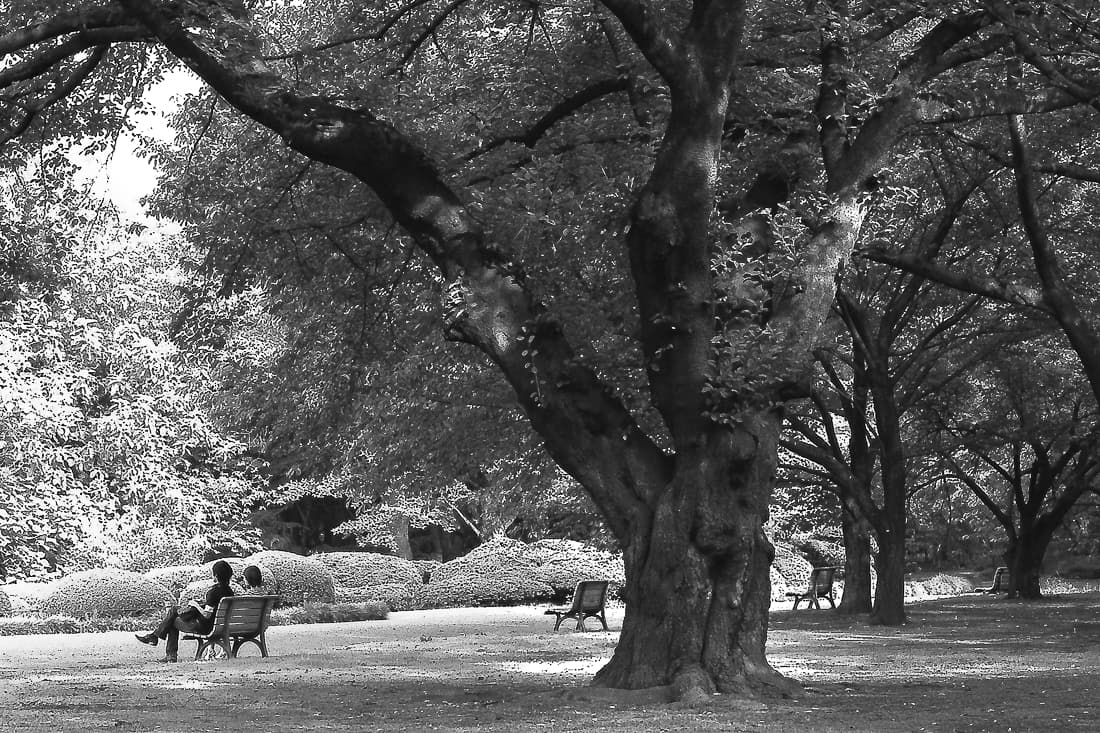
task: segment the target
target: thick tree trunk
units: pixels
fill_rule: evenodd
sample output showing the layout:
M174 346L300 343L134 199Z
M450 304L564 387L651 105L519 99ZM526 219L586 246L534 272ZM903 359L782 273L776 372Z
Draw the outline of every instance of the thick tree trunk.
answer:
M1011 541L1009 547L1004 556L1010 575L1007 594L1008 598L1041 599L1040 577L1046 551L1050 542L1052 533L1039 526L1027 526L1021 521L1021 527L1015 540Z
M905 623L906 619L904 607L904 563L905 555L904 532L904 522L899 526L885 523L879 528L878 535L879 550L876 563L877 583L871 622L884 625L899 625Z
M766 662L765 650L770 592L769 568L775 551L763 531L774 477L779 416L772 413L760 416L750 428L714 433L699 449L679 458L674 476L651 512L649 527L626 548L626 610L620 640L611 661L596 675L593 685L630 689L669 687L673 697L682 700L702 700L714 692L756 694L769 689L790 695L798 685L780 675Z
M872 612L871 551L870 527L867 521L859 518L846 509L843 513L842 520L843 541L845 550L844 587L838 610L841 614L852 615Z

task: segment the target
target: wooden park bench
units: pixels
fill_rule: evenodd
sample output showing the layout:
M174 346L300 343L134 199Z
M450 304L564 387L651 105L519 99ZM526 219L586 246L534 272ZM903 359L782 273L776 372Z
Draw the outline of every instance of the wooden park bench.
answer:
M821 609L819 599L823 598L829 601L831 607L836 608L833 583L836 567L819 567L812 570L807 588L804 592L787 592L786 596L794 599L793 610L797 610L800 602L804 600L808 602L807 608L812 607L816 609Z
M1003 566L996 569L991 587L987 588L978 589L974 592L993 594L1004 591L1007 585L1008 575L1008 568Z
M545 615L556 615L556 621L554 629L556 632L564 620L571 618L577 619L577 630L586 631L584 624L585 619L591 617L597 618L601 623L605 632L608 628L605 617L605 603L609 581L603 580L586 580L578 583L575 588L571 605L560 607L553 607L545 611Z
M248 642L256 644L264 658L268 656L265 637L265 631L269 624L270 614L280 597L271 595L259 596L236 595L222 598L216 610L213 629L206 635L185 635L182 639L198 641L195 660L202 659L205 653L211 656L217 653L216 647L224 652L227 658L235 658L242 645Z

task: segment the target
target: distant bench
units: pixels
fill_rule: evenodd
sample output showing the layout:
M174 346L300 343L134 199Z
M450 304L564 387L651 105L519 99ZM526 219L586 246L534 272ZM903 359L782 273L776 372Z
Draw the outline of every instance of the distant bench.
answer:
M998 593L1006 590L1007 582L1009 574L1007 567L1002 566L996 569L991 587L987 588L976 589L974 592L990 594Z
M214 619L214 625L210 633L203 635L195 634L183 636L184 640L194 640L198 643L195 659L199 660L216 646L223 650L228 658L235 658L242 645L249 642L256 644L260 651L262 657L267 657L268 653L265 637L265 631L269 624L271 611L281 596L259 596L235 595L222 598L217 608Z
M786 597L794 599L793 610L797 610L801 601L807 601L807 608L821 609L819 599L823 598L829 602L832 608L836 608L833 583L836 567L819 567L812 570L807 589L801 592L787 592Z
M577 619L577 630L586 631L584 624L585 619L592 617L600 621L604 631L608 630L605 615L605 602L609 581L603 580L588 580L577 583L571 605L566 607L556 607L545 610L545 615L556 615L556 621L554 629L556 632L564 620L570 618Z

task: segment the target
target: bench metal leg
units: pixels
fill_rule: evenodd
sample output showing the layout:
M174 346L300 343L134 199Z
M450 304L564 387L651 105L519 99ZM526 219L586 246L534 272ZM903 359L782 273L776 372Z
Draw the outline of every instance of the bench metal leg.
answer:
M224 651L226 658L231 658L235 656L227 638L217 637L211 638L196 639L198 645L195 656L196 661L203 659L205 655L216 647Z
M236 658L242 645L249 642L254 643L260 650L261 656L266 658L268 653L264 636L262 633L258 636L236 637L232 649L231 657Z

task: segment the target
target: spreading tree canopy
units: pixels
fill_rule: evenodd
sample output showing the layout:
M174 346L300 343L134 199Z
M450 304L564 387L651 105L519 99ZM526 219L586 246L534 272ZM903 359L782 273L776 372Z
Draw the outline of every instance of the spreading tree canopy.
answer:
M1031 4L948 2L903 3L613 0L484 8L476 2L411 0L366 8L350 3L122 0L101 2L0 3L6 17L0 43L1 140L79 117L67 109L101 99L114 74L158 66L162 50L183 62L227 105L282 143L239 164L257 169L310 162L338 168L348 215L367 217L376 231L393 221L431 267L441 295L441 326L446 338L473 346L498 371L551 457L586 490L626 553L626 611L619 647L595 683L626 688L666 687L681 698L792 688L764 658L772 547L763 531L776 464L776 447L785 401L808 394L813 351L834 296L837 269L858 244L862 225L875 202L889 203L894 146L912 130L933 131L977 116L1071 107L1096 97L1085 83L1049 74L1006 81L1005 56L1035 65L1058 64L1042 54L1029 55L1014 39L1031 33L1077 35L1087 55L1090 32L1073 3L1054 3L1036 26ZM583 339L599 344L600 305L626 302L625 316L606 320L619 331L618 374ZM602 299L577 300L572 277L611 279ZM609 170L579 165L539 166L546 153L597 157ZM555 177L526 187L492 185L496 177L547 174ZM547 196L546 219L528 219L535 189ZM364 232L355 252L370 252L375 241ZM588 122L555 139L553 130L580 120ZM559 199L571 197L580 204L557 210ZM474 173L490 157L500 168ZM597 202L578 194L603 188ZM601 136L611 152L593 152Z

